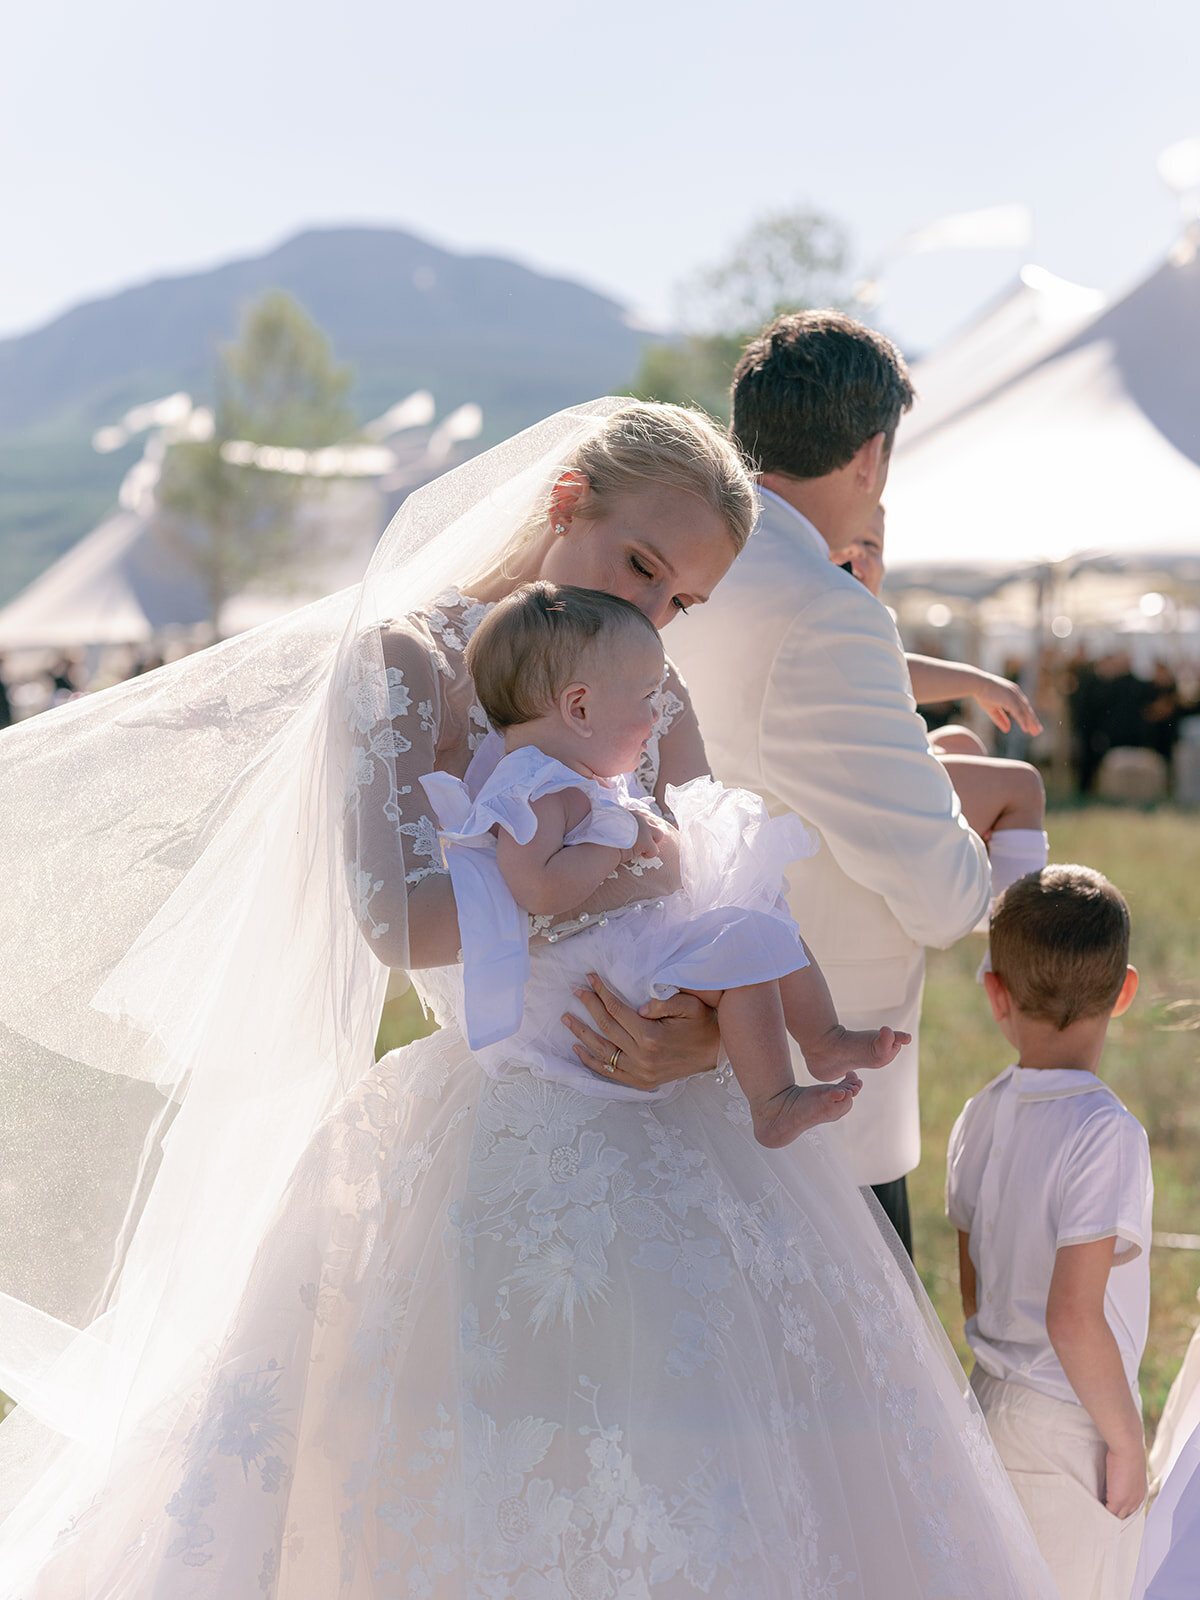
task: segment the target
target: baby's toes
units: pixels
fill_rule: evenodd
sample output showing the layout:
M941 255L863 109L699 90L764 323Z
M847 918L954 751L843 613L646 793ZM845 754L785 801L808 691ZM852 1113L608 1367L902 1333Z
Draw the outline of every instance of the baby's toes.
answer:
M820 1120L830 1122L838 1120L851 1110L858 1088L844 1087L840 1084L823 1092L820 1107L822 1115Z
M871 1054L876 1065L884 1065L893 1060L903 1046L911 1041L911 1035L893 1030L889 1027L883 1026L877 1032L871 1048Z

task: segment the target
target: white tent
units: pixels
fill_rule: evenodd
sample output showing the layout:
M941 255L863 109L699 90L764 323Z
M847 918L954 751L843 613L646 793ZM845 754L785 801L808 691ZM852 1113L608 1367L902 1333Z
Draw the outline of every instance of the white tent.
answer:
M955 574L1011 574L1040 565L1102 557L1148 567L1200 563L1200 264L1194 246L1185 241L1172 258L1128 295L1037 349L1037 333L1026 329L1025 359L1014 366L1003 350L1004 318L1018 344L1020 296L1001 306L991 328L975 329L913 373L918 387L929 388L930 411L903 423L887 490L889 570L900 584L954 585ZM979 360L972 372L972 339Z
M121 510L99 525L0 611L0 650L146 643L166 628L189 628L206 622L209 608L203 586L175 552L158 538L145 511ZM272 591L260 587L231 598L222 614L225 632L236 633L360 579L381 531L383 502L377 482L338 481L325 485L304 520L317 520L319 537L311 540L321 551L294 588Z
M462 459L483 426L479 406L463 404L434 427L434 397L419 390L366 427L367 445L353 443L316 452L281 450L240 441L225 446L240 463L305 475L309 485L298 511L302 547L312 552L296 582L273 590L262 584L230 599L221 612L224 632L236 633L361 580L388 516L405 496ZM153 530L154 492L167 442L160 436L149 441L145 457L126 476L119 509L62 556L0 612L0 651L146 643L167 628L188 629L207 622L209 605L201 582ZM101 449L122 443L132 431L160 422L163 408L183 401L184 421L192 414L189 396L178 395L128 413L121 426L101 431Z
M902 425L899 442L904 451L969 405L981 399L1069 338L1103 309L1104 293L1069 282L1031 264L1022 269L1014 284L967 326L914 366L913 379L919 396Z
M151 534L146 516L134 511L118 511L76 544L0 612L0 649L56 647L68 648L83 644L143 643L168 624L189 625L203 621L207 614L203 591Z

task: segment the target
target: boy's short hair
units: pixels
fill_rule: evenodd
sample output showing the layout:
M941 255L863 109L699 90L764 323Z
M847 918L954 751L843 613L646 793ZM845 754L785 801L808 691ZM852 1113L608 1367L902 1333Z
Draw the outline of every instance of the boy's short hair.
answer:
M1036 1020L1050 1022L1061 1032L1079 1019L1111 1013L1125 979L1129 956L1130 912L1122 894L1099 872L1080 865L1051 865L1020 878L1002 893L992 913L989 931L992 969L1003 981L1018 1011Z
M540 581L522 586L499 602L476 628L464 655L480 704L497 732L531 721L545 713L574 676L579 659L589 645L607 630L637 627L660 639L654 624L632 603L604 592Z
M803 479L821 478L849 463L861 447L881 431L889 453L902 413L910 407L915 394L903 356L890 340L840 311L818 310L781 315L768 324L745 348L732 376L731 435L755 471Z

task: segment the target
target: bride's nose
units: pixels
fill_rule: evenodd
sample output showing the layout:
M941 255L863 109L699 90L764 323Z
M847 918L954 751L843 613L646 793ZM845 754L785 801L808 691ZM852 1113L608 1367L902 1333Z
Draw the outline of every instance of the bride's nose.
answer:
M664 589L657 590L643 597L639 607L659 631L673 618L676 613L671 593Z

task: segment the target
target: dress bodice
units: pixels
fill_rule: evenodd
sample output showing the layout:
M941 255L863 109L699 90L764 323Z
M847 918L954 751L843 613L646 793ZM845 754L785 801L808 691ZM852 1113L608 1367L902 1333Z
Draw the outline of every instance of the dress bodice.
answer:
M386 672L386 712L373 715L352 704L355 742L349 782L357 790L360 817L358 855L349 868L360 924L393 965L402 963L386 942L390 925L400 921L398 899L427 876L446 873L433 811L419 779L435 769L465 779L472 757L489 732L488 720L478 700L465 657L467 643L492 606L452 589L383 630L383 655ZM669 663L656 700L657 720L635 777L645 796L660 799L660 770L672 727L680 723L686 707L682 686ZM533 918L533 934L564 937L582 925L570 918ZM619 868L618 873L641 876L641 863Z

